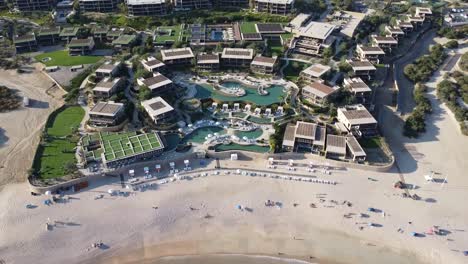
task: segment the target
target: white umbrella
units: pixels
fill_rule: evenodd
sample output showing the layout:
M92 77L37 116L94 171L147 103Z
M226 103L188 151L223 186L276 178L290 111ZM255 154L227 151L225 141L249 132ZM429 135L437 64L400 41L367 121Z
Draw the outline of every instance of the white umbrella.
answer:
M109 194L113 194L114 192L114 190L113 189L109 189L108 192Z
M45 195L51 195L52 194L51 191L47 191L46 190Z

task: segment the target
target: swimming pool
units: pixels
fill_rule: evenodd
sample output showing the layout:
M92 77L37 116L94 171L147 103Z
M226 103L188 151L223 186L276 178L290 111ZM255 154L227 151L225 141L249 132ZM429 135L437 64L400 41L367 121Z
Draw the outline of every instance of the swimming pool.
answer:
M165 150L170 150L175 149L181 140L181 138L179 134L173 133L172 134L168 134L164 135L164 138L166 142L167 146L165 146Z
M255 139L261 136L263 132L263 130L259 128L256 129L251 131L243 131L237 130L234 132L236 136L240 137L238 138L243 138L244 136L248 138L249 139Z
M223 32L221 31L217 31L213 30L211 33L211 40L218 41L222 41L223 39Z
M214 127L207 127L199 128L194 131L183 139L182 143L192 142L196 143L200 143L200 144L205 142L205 138L208 134L212 134L217 133L221 135L226 134L226 132L224 128L218 127L212 126Z
M215 151L218 152L233 150L249 151L251 152L264 153L269 152L270 148L268 146L248 145L242 145L234 143L231 143L227 145L223 144L219 144L215 146Z
M249 88L235 82L226 82L222 85L231 88L238 87L242 88L246 91L245 95L240 97L230 96L226 96L216 92L212 86L208 84L202 84L196 85L197 93L195 98L203 99L212 98L216 100L228 102L235 101L244 101L253 103L257 105L264 106L273 104L281 102L280 96L283 96L285 94L284 90L284 86L278 85L273 85L266 89L270 93L267 95L259 95L256 89Z

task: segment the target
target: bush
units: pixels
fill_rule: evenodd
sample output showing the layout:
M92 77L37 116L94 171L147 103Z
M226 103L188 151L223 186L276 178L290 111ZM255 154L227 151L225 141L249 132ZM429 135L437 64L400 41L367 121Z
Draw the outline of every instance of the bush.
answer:
M21 105L21 100L20 96L18 96L16 91L5 86L0 86L0 112L4 112L13 110L19 108Z
M404 73L408 79L416 83L419 82L427 81L434 71L441 65L444 60L446 56L443 46L438 43L431 48L429 56L428 54L418 58L413 64L408 64L404 69Z
M445 44L445 47L451 49L458 48L459 45L458 42L459 41L453 40L450 41Z

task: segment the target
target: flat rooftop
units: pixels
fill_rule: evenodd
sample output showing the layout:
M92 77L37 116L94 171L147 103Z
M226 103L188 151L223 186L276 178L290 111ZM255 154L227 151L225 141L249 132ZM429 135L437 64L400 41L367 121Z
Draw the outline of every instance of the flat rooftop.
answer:
M390 36L372 36L372 38L376 43L381 44L396 44L399 42L396 39Z
M331 69L331 67L327 65L318 64L314 64L310 66L302 71L302 73L316 78L319 78Z
M297 29L303 26L305 22L306 22L311 18L311 14L300 13L290 21L289 25Z
M115 116L118 112L122 110L124 106L122 103L117 103L110 101L108 102L99 102L90 110L90 114L93 114L107 116L111 117Z
M346 136L330 135L331 134L327 135L326 151L332 153L343 155L347 154L346 153Z
M175 49L161 50L161 53L163 61L166 60L181 59L194 58L194 55L191 49L192 48L177 48L179 49Z
M125 35L120 35L118 38L113 41L112 42L113 45L128 45L132 43L132 42L136 40L136 35L129 35L123 34ZM109 36L109 33L108 34Z
M109 30L109 26L105 25L97 25L93 27L92 32L94 34L107 34L107 33Z
M55 35L59 35L61 30L60 26L52 26L50 27L42 27L39 32L38 35L39 36Z
M197 63L199 63L204 64L202 63L209 64L215 64L219 63L220 59L218 54L198 54L197 59Z
M345 87L354 92L370 92L372 91L370 88L361 78L357 77L358 78L346 78L344 81L344 83Z
M377 122L375 119L365 107L361 105L351 105L353 106L339 107L337 111L343 114L343 115L351 125L368 124L376 124Z
M256 26L257 32L264 34L268 33L271 34L280 34L285 32L282 25L277 23L257 23Z
M68 45L70 47L82 47L89 46L93 43L93 39L91 38L81 39L77 39L75 38L71 40Z
M384 55L385 53L380 47L376 46L366 46L358 45L357 49L361 51L363 53L369 55Z
M102 64L97 70L96 68L96 72L109 73L110 73L120 65L120 62L113 63L109 62L109 63Z
M357 140L354 136L347 136L346 138L346 142L348 147L352 153L356 156L366 156L366 153L363 149Z
M114 88L121 80L120 78L117 78L113 80L104 80L98 83L93 89L93 91L102 92L108 92Z
M150 68L156 68L164 66L165 64L153 57L149 57L145 60L146 59L142 60L142 64L143 64Z
M70 27L66 28L63 28L61 32L60 33L60 37L72 37L76 36L78 32L81 29L78 27Z
M32 33L30 34L28 34L20 36L15 36L13 41L14 41L15 44L30 42L35 41L36 39L34 34Z
M157 116L170 112L174 110L174 108L166 102L163 98L160 97L156 97L151 99L144 101L141 103L150 116Z
M161 74L155 74L154 76L149 78L145 79L142 81L144 85L148 86L149 89L153 90L172 83L172 81L163 75Z
M331 35L335 28L335 25L327 23L313 21L308 24L300 29L299 35L317 39L324 40L328 38Z
M353 61L348 61L348 62L354 70L376 70L375 66L370 62L366 60L359 61L351 60Z
M241 59L252 60L253 58L254 50L252 49L232 48L224 48L221 56L222 58Z
M270 67L273 67L275 64L277 60L277 57L266 57L259 55L254 58L251 64L254 65Z
M261 34L259 33L241 33L242 37L243 40L250 41L259 41L263 39Z
M167 2L164 0L127 0L127 5L159 5L164 4L164 6Z
M302 88L303 90L313 94L317 96L318 97L323 98L333 93L339 89L335 88L334 88L324 84L317 82L312 82L312 83Z

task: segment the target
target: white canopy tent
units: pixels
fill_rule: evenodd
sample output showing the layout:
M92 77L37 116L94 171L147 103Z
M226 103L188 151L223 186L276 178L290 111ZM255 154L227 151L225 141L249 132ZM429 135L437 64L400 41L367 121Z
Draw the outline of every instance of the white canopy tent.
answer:
M238 154L237 153L233 153L232 155L231 153L231 160L238 160Z

